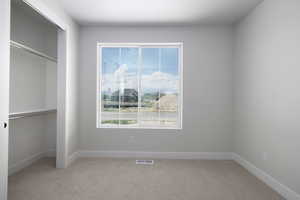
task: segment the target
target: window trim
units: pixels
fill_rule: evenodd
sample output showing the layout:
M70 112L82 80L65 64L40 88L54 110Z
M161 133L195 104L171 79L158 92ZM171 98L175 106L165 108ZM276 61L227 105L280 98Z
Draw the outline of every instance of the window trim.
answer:
M97 42L97 48L96 79L97 83L96 92L96 128L105 129L146 129L167 130L183 130L183 42L169 43L109 43ZM107 47L126 48L126 47L147 48L179 48L179 54L178 59L180 78L180 89L179 87L180 93L179 101L180 108L178 109L179 113L179 122L178 127L141 127L139 126L135 127L117 126L119 127L109 126L102 126L100 122L101 122L101 104L102 100L101 95L101 86L102 76L101 78L102 70L102 49Z

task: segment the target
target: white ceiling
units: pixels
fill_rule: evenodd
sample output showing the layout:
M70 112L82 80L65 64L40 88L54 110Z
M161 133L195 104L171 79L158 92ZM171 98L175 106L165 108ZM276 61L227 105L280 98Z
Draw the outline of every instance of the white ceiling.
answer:
M100 25L169 25L200 24L227 24L235 22L245 15L259 3L263 0L75 0L61 0L67 12L78 22L83 25L91 24Z

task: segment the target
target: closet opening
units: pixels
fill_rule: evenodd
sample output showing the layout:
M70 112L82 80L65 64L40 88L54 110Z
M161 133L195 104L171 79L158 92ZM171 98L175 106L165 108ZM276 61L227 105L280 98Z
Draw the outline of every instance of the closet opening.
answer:
M21 0L11 0L11 27L10 50L10 56L9 111L9 146L8 173L11 175L44 158L49 157L48 161L53 162L53 167L57 166L56 156L58 147L57 142L57 130L59 108L58 103L58 94L60 70L58 70L58 34L61 30L59 28Z

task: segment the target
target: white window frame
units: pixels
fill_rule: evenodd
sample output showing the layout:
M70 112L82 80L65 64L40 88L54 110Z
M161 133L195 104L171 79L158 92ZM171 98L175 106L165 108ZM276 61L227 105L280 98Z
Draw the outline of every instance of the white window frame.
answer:
M165 129L182 130L182 126L183 104L183 42L169 43L105 43L97 42L97 64L96 68L97 68L96 78L97 82L96 93L96 128L113 129L158 129L163 130ZM178 48L179 50L178 61L178 65L180 80L178 100L178 106L179 104L178 113L179 123L177 127L167 127L159 126L147 127L139 126L135 127L117 126L119 127L111 126L103 126L101 123L101 115L102 95L101 88L102 76L101 78L102 72L102 49L107 47L126 48L135 48L133 47L140 48ZM141 63L141 61L138 62Z

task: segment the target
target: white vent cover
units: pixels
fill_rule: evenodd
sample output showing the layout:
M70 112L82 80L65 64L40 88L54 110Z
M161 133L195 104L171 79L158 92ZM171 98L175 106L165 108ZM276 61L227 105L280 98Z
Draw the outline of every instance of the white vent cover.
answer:
M153 165L154 164L154 160L136 160L136 164L147 165Z

